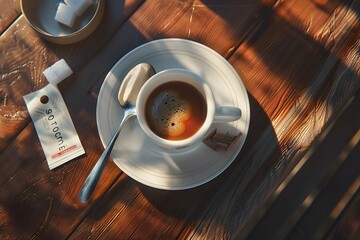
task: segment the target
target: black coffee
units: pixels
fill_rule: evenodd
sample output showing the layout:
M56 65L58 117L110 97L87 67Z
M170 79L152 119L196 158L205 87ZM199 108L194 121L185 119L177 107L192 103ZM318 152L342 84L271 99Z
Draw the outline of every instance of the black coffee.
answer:
M152 131L160 137L170 140L182 140L190 137L196 133L205 121L207 110L205 100L199 91L190 84L174 80L159 86L151 93L145 105L146 111L146 121Z

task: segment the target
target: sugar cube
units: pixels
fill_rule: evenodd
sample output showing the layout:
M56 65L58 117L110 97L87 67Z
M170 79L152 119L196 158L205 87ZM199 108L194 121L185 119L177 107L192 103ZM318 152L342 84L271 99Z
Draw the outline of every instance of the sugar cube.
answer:
M60 3L58 7L56 12L55 19L56 21L65 25L69 27L73 27L76 18L76 14L75 10L71 7L63 3Z
M64 79L68 77L73 73L71 69L68 65L64 59L62 59L58 61L51 66L52 70L54 71L56 75L62 79Z
M43 73L44 75L49 82L54 85L56 85L62 80L59 80L59 78L54 72L51 68L51 67L48 68L43 71Z
M93 1L91 0L64 0L65 3L69 6L73 8L77 15L77 16L81 16L92 3L93 5Z
M45 70L43 73L49 82L53 84L53 85L57 85L59 83L63 80L70 76L73 72L64 59L61 59Z

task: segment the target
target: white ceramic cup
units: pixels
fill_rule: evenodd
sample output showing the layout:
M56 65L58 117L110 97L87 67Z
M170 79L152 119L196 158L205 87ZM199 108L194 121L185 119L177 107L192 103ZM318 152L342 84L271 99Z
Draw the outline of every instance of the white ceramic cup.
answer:
M144 132L154 143L163 148L171 150L183 149L197 144L205 138L209 130L212 123L219 122L228 122L238 120L241 116L241 111L238 107L224 106L216 106L212 91L207 83L198 75L188 70L182 69L168 69L155 74L143 85L137 97L136 106L137 117L140 127ZM202 125L196 133L188 138L181 140L170 140L160 137L151 130L146 120L146 103L150 95L155 89L161 85L172 81L179 81L187 83L196 88L202 95L205 101L207 110L205 119Z

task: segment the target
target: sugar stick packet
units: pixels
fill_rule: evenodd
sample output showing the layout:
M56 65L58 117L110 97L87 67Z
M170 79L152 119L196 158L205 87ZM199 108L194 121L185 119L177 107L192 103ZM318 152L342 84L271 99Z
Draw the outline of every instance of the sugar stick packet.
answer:
M24 96L23 97L27 106L30 115L33 122L43 150L47 160L50 169L53 169L85 153L84 149L81 143L71 118L63 98L57 87L52 84L48 84L47 86L37 91Z

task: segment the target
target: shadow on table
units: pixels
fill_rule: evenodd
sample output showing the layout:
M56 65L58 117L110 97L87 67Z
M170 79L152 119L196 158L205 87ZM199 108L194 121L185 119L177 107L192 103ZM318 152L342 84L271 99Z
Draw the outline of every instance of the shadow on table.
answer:
M180 191L167 191L159 190L138 184L138 187L146 199L159 211L175 219L201 219L206 211L208 211L208 207L211 202L216 201L216 197L221 197L223 192L233 188L233 184L241 185L235 188L245 189L246 183L252 178L255 171L261 171L262 162L270 156L275 159L279 155L278 144L275 133L273 129L270 121L263 109L253 97L248 92L250 103L250 125L248 135L243 149L227 170L211 182L199 187L192 189ZM133 62L123 62L121 68L125 69L122 74L125 75L127 71L140 62L147 61L153 65L157 71L162 70L163 65L156 62L151 62L149 56L145 55L144 57L136 60L132 59ZM130 45L138 44L139 45L146 41L145 37L129 24L123 26L125 32L131 32L136 41L127 43L129 44L128 49L132 49ZM193 62L189 60L185 62L180 59L168 57L167 60L169 67L187 67L195 65L197 60ZM107 195L128 203L132 200L126 200L126 194L122 193L121 188L116 185ZM108 57L115 53L110 49L111 53L104 50L101 54ZM101 218L108 211L100 211L103 213L97 213L95 218ZM105 105L99 107L102 109L107 109L107 103L102 103ZM247 178L246 182L240 182L240 178ZM186 49L190 52L197 51L196 47L195 49ZM122 31L117 34L123 38ZM254 179L252 182L256 184L258 180ZM120 75L116 78L121 79L124 77ZM117 184L121 184L125 181L124 179ZM223 98L227 99L227 96L218 96ZM115 41L121 42L114 36ZM110 47L114 43L109 43ZM117 51L117 55L122 54ZM108 86L103 86L104 90ZM142 145L138 141L137 145ZM105 196L107 202L109 198ZM106 206L111 206L111 204L106 204ZM117 152L116 147L113 151ZM115 194L120 197L114 197ZM248 189L245 191L252 191Z
M258 171L250 181L248 186L242 191L240 186L232 186L240 189L232 191L225 200L238 197L241 204L234 204L227 209L218 204L227 202L221 201L214 203L207 216L216 211L215 218L211 230L203 231L213 231L221 229L221 221L227 222L224 225L229 227L224 232L237 235L249 217L268 197L294 166L308 147L323 129L329 121L333 119L360 87L358 62L359 56L359 43L353 42L357 35L359 12L359 4L352 1L313 1L317 8L330 16L326 20L324 16L313 16L311 20L314 26L305 30L304 21L291 8L297 1L278 1L276 7L268 5L259 5L259 11L263 16L253 29L239 45L238 49L233 52L229 59L240 74L247 72L247 76L252 76L252 79L245 79L245 85L249 85L254 99L259 99L261 108L270 119L269 122L273 123L279 143L278 152L270 156L264 163L262 167L266 171ZM211 1L201 1L224 19L232 28L237 29L232 18L227 15L225 9ZM257 67L263 67L266 74L261 75L261 71L255 73ZM329 33L314 37L318 30ZM279 10L288 2L281 15ZM348 18L354 20L354 24L350 21L344 21ZM253 19L249 19L248 24L253 24ZM235 3L233 7L238 7L234 1L226 1ZM230 212L222 214L226 209ZM245 194L241 198L238 194ZM247 145L250 149L255 147ZM202 232L200 227L197 232ZM343 33L337 35L337 31ZM206 223L200 226L206 227Z
M251 52L268 68L269 76L258 75L259 79L245 79L245 85L259 86L254 96L250 96L252 114L249 137L242 151L233 164L222 174L212 181L202 186L190 190L169 192L154 189L139 185L142 194L160 211L173 217L189 220L196 221L197 233L201 234L211 221L215 228L220 231L226 226L225 233L230 234L237 234L252 214L273 192L295 164L306 149L322 130L323 126L339 112L343 106L359 87L358 74L351 64L341 53L352 43L347 43L349 36L356 34L353 29L345 29L350 34L341 37L334 42L326 38L318 42L292 22L302 22L289 12L289 18L294 20L291 22L279 15L268 6L262 6L260 12L265 14L264 18L244 40L249 49L240 45L240 50L233 53L229 61L236 59L235 67L240 74L248 69L242 69L242 64L246 66L245 51ZM207 6L217 13L231 25L232 21L226 14L222 15L218 4L210 4ZM281 127L277 126L277 131L281 138L276 133L272 125L275 119L279 122L285 118L289 122ZM359 16L359 10L352 4L350 10ZM343 4L338 1L331 1L330 5ZM276 97L282 105L273 107L277 102ZM261 99L261 105L255 99ZM280 88L285 91L277 93ZM299 53L294 56L288 53ZM209 1L202 1L205 5Z
M179 223L178 235L186 226L199 232L206 231L206 224L216 224L220 230L228 234L236 233L244 224L255 210L264 202L280 183L281 176L285 176L292 164L292 150L297 152L298 148L291 149L295 140L290 138L280 143L272 122L277 117L274 109L270 108L266 103L271 103L274 97L278 97L271 81L267 85L261 85L263 79L244 79L246 85L256 86L259 82L259 87L255 93L249 94L251 111L251 119L248 137L242 150L233 163L218 177L206 184L192 189L179 191L164 191L148 187L138 183L124 176L120 178L110 191L105 194L86 218L92 220L100 220L106 215L113 211L125 218L130 216L133 212L140 214L134 222L134 231L142 231L135 227L152 223L153 216L157 221L162 222L162 227L167 226L174 228ZM255 56L269 69L269 73L274 74L276 78L288 85L288 90L294 93L286 101L291 106L296 105L300 94L309 89L312 91L310 106L315 107L317 103L326 102L336 110L342 105L341 99L336 98L340 92L331 92L333 98L329 100L325 94L318 94L322 86L328 92L333 80L329 75L320 80L324 85L320 84L316 81L319 68L330 55L330 51L303 33L303 31L289 24L278 16L267 6L262 6L261 12L269 12L264 21L259 23L255 31L244 39L244 43L251 46ZM88 75L97 80L92 87L99 89L106 74L115 63L128 52L138 46L153 39L148 39L130 23L126 22L111 38L106 44L110 46L101 51L98 58L104 60L103 64L93 63ZM240 75L245 75L243 51L232 53L228 61L240 62L235 68ZM330 67L344 68L352 78L356 74L341 61L338 56L334 56L334 66L330 61ZM232 21L215 6L219 6L217 1L207 6L220 16L233 28ZM302 49L302 56L288 56L286 52L278 50L287 47L294 49ZM313 108L300 110L295 112L304 114L303 121L311 117ZM133 200L139 197L137 188L140 193L151 205L144 204L139 200ZM159 36L154 33L157 38L170 37L165 34ZM309 72L303 72L303 68L314 68ZM343 89L348 93L349 85L344 85ZM124 206L131 207L130 211L124 211ZM117 51L113 50L115 46L120 46ZM301 66L302 69L295 69L294 66ZM132 36L131 42L126 36ZM120 207L115 209L120 201ZM301 123L293 128L300 127ZM243 42L238 42L240 47ZM276 29L270 29L275 25ZM274 35L276 40L272 42ZM246 75L257 75L253 73Z
M213 224L218 225L218 230L228 234L236 234L255 210L264 202L280 183L281 176L285 176L292 164L292 151L297 151L304 144L291 149L295 140L290 137L280 142L272 124L276 117L276 109L270 107L274 97L279 97L270 80L267 85L261 85L263 79L255 77L251 79L243 78L245 85L251 86L254 91L249 94L251 111L251 119L248 137L242 150L233 163L219 176L208 183L192 189L179 191L167 191L151 188L138 183L123 175L112 188L103 196L99 200L86 217L85 221L100 220L104 218L111 224L116 225L126 221L131 222L125 228L133 228L133 232L142 230L140 226L148 225L159 226L163 228L167 226L179 234L185 228L203 233L208 225ZM296 110L295 114L304 114L303 121L311 117L313 108L320 103L327 101L335 110L342 106L341 99L337 99L339 92L334 91L330 100L318 91L322 86L328 92L334 79L327 75L321 81L324 85L318 84L316 80L319 69L331 52L298 29L274 14L269 6L262 6L261 12L269 13L263 21L259 23L254 32L237 44L241 47L242 43L252 46L251 50L275 78L288 85L288 91L293 91L292 97L281 102L287 103L291 106L295 106L301 93L309 88L312 92L310 105L312 108ZM128 21L113 35L97 58L104 60L100 65L98 61L90 64L88 75L92 76L92 89L99 89L106 74L117 61L128 52L138 46L153 39L149 39L145 36ZM240 51L231 54L229 61L234 61L236 69L240 75L249 76L257 75L255 73L245 74L246 69L241 68L245 65L244 52ZM232 26L232 19L220 11L218 1L207 6L226 21L234 30L238 26ZM345 69L351 78L356 74L337 57L333 55L335 64L329 66ZM302 56L289 56L285 50L278 50L287 47L294 49L302 49ZM172 37L165 34L161 35L154 29L154 34L157 38ZM316 67L310 72L303 72L302 69L312 67ZM163 224L157 225L152 222L153 218ZM343 91L348 92L349 85L344 85ZM142 202L141 196L150 202ZM112 227L115 234L119 229ZM301 66L301 69L295 69L294 66ZM114 215L117 221L111 222ZM210 1L202 1L205 5ZM272 33L273 24L276 27ZM130 41L127 36L133 37ZM301 123L293 128L300 127ZM244 33L239 30L237 34Z
M217 211L227 211L235 206L240 211L244 203L239 201L239 196L243 194L247 194L251 191L253 186L255 189L271 166L270 161L275 161L280 155L278 143L276 135L266 114L260 106L250 94L251 121L248 136L243 148L232 164L226 170L213 180L205 184L198 187L186 190L170 191L160 190L138 184L140 191L151 203L156 208L161 212L173 218L191 222L189 224L203 220L206 222L206 218L210 216ZM235 194L232 199L222 200L228 191L235 191ZM211 208L218 202L223 202L223 205L216 209ZM215 215L214 219L208 219L217 222L220 226L222 219L217 219ZM263 166L263 160L266 158L268 162ZM253 176L256 171L261 175ZM250 181L252 188L247 185Z
M206 231L205 225L214 223L227 234L236 233L257 207L264 202L280 181L279 175L286 173L292 156L291 151L284 153L282 148L289 151L294 138L280 143L272 122L276 114L266 103L271 103L271 97L276 97L270 81L268 86L260 85L256 92L249 94L251 111L251 119L248 137L242 150L233 163L219 176L208 183L196 188L180 191L163 191L144 186L122 175L114 186L92 206L85 211L78 210L80 217L74 221L85 221L100 220L107 214L116 216L131 217L132 211L122 211L130 205L134 211L138 208L146 209L139 218L144 224L149 223L154 216L166 226L173 227L174 222L181 224L178 234L187 227L196 228L199 232ZM269 72L288 85L293 97L286 100L291 105L296 105L299 95L309 88L313 92L310 106L316 107L317 103L326 102L337 111L343 104L338 96L350 93L352 81L343 81L342 92L329 91L334 80L330 75L321 79L324 85L317 85L317 68L311 72L305 73L292 67L297 65L303 68L314 66L320 67L330 54L330 51L295 27L288 24L285 19L269 14L253 34L243 41L251 46L255 56L268 68ZM51 209L51 215L62 216L79 209L70 204L76 199L78 189L73 189L72 175L83 166L90 168L83 162L69 164L55 172L49 172L45 163L40 163L32 158L29 153L40 157L41 148L33 150L32 144L27 145L30 140L10 159L22 163L9 174L8 192L2 194L7 202L2 204L8 214L11 222L17 222L16 228L20 229L26 224L22 209L29 214L41 215L45 221ZM105 47L100 51L96 50L97 58L104 62L90 62L87 67L74 60L73 66L77 69L87 68L85 77L77 79L76 86L73 91L79 90L82 83L98 90L106 74L117 61L128 52L143 43L150 41L128 21L104 43ZM22 176L33 172L41 164L41 173L38 173L40 182L45 181L50 185L41 190L36 182L23 183ZM335 64L330 66L347 71L346 79L357 77L356 73L345 64L337 56L333 56ZM228 60L241 63L235 67L240 75L245 71L242 67L244 65L243 52L235 52ZM299 58L287 55L286 50L279 52L278 49L285 46L302 49L304 55ZM219 6L218 1L213 1L214 5L207 5L231 26L233 20L213 6ZM85 45L80 54L91 57L86 47L93 45L95 39L80 43ZM151 206L142 203L132 206L138 196L138 189L142 196L148 200ZM263 79L244 79L246 85L256 86L257 82L261 83ZM332 99L327 99L326 94L320 94L314 88L320 89L324 86L326 93L331 92ZM39 203L33 193L38 194L44 192L45 201ZM304 119L312 117L312 108L307 111L294 112L304 114ZM59 228L55 224L46 230L56 234ZM58 51L60 58L64 47L54 46ZM110 216L109 224L121 223L121 217L113 223ZM79 224L78 232L89 225ZM10 165L8 158L1 161L6 166ZM92 149L94 156L103 149ZM23 229L27 234L38 229ZM269 29L275 21L275 33ZM272 43L271 36L280 37ZM61 226L73 220L65 219ZM69 52L69 60L76 53ZM67 196L67 191L71 191L71 198ZM42 223L42 219L38 219L39 227ZM285 29L286 35L279 34ZM78 125L80 130L87 127ZM271 11L265 6L264 11ZM58 209L51 206L62 206ZM22 198L10 202L14 198ZM263 37L264 32L269 38ZM97 39L102 39L100 33ZM133 36L130 41L127 36ZM20 181L22 185L14 184ZM14 179L11 174L17 175ZM120 201L118 208L114 209ZM64 203L64 198L69 203ZM114 231L119 230L114 226Z

